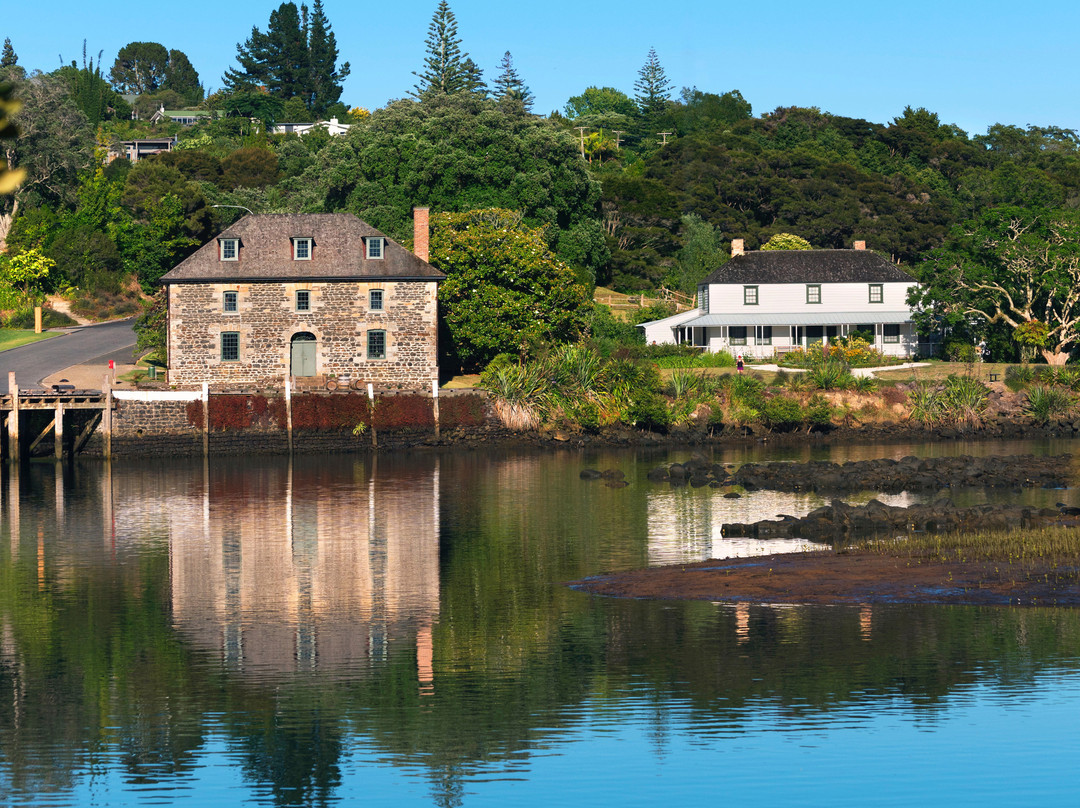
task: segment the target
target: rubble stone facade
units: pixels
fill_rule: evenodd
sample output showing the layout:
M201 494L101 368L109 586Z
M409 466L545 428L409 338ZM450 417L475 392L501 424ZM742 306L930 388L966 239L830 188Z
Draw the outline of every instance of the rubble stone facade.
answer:
M428 389L437 378L436 283L412 281L342 282L176 284L169 287L169 383L184 388L207 382L213 386L275 386L294 373L292 352L296 335L314 336L315 375L358 386L370 382L381 388ZM236 333L238 352L236 360L222 358L222 333ZM370 331L384 333L384 357L368 359ZM237 312L224 312L224 293L236 292ZM308 291L309 310L296 311L296 292ZM383 309L371 310L371 291L382 292Z
M278 387L289 377L361 389L370 383L383 390L428 390L437 378L437 284L444 276L424 261L350 214L313 214L245 217L163 277L168 299L169 384L184 389L207 383L213 387ZM426 241L427 218L418 216L417 228Z

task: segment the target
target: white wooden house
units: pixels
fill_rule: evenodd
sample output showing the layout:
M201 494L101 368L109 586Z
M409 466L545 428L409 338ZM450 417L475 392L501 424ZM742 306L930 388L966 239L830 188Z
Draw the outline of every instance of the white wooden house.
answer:
M732 241L732 259L709 275L698 287L698 309L642 325L648 343L686 343L704 347L711 352L723 350L750 358L768 358L795 348L846 336L857 330L872 335L874 346L886 356L915 355L918 343L906 295L916 280L889 261L865 249L865 242L856 242L854 250L758 251L745 253L742 239Z

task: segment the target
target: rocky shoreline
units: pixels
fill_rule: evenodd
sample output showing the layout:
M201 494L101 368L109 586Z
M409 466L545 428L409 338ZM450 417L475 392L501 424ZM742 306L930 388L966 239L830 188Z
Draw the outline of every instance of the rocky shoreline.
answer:
M806 604L934 603L982 605L1080 605L1080 587L1074 569L1060 567L1054 560L1027 560L1024 570L1006 562L946 560L849 548L851 540L861 537L895 537L915 533L966 533L1059 527L1080 528L1080 507L1059 503L1051 509L1001 503L958 508L944 492L928 504L905 507L890 506L875 499L859 507L837 500L802 517L783 515L777 520L722 525L723 536L763 539L796 538L833 543L834 551L775 555L678 565L600 575L569 583L573 589L599 595L639 598L700 599L718 602ZM748 463L731 472L731 466L709 463L700 455L686 462L652 468L647 478L654 483L732 488L726 496L739 496L737 488L791 491L891 491L978 488L1066 487L1076 481L1072 454L1049 456L963 457L883 459L843 463ZM604 478L610 486L622 479L615 474L586 470L581 476Z
M826 541L878 535L899 535L909 533L936 533L969 532L981 530L1002 530L1018 527L1025 529L1056 526L1077 526L1080 521L1080 508L1059 503L1056 508L1034 508L1015 505L990 504L963 508L954 506L947 497L930 504L905 507L890 506L875 499L863 506L853 506L837 500L801 518L783 515L777 520L764 520L753 523L730 523L722 525L722 535L726 537L774 538L802 538L814 541Z

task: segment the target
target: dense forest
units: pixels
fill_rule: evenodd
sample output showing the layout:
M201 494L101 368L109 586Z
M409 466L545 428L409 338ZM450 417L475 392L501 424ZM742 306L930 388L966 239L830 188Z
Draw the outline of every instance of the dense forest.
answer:
M9 39L4 45L0 75L22 107L12 115L19 136L2 141L8 168L25 172L15 193L0 197L0 266L16 289L68 290L86 310L100 311L156 289L160 276L247 208L257 213L348 211L408 245L412 205L452 214L490 208L516 211L525 227L541 229L551 260L571 267L579 283L632 292L667 286L691 293L700 279L727 259L729 239L742 237L753 250L778 233L796 234L816 248L848 247L858 238L925 281L948 277L948 285L929 283L921 302L925 328L945 326L1009 350L1014 330L1025 325L1032 345L1061 358L1076 344L1076 303L1062 300L1061 289L1080 280L1067 233L1076 227L1080 193L1080 138L1072 129L998 124L975 136L939 120L937 114L912 104L886 124L838 116L813 108L781 108L756 115L740 92L673 88L655 51L648 54L630 92L590 85L547 116L534 111L532 95L507 52L488 80L466 51L446 0L437 5L411 96L371 111L343 104L341 82L349 73L320 0L311 7L284 2L237 50L237 65L221 79L223 90L206 95L197 71L183 52L159 43L133 42L121 49L107 72L101 54L48 73L23 68ZM173 151L131 163L108 157L124 140L177 136ZM333 116L352 127L337 138L318 128L302 137L270 133L275 122L321 121ZM1023 302L1010 292L1018 270L1041 248L1047 255L1034 272L1042 285ZM199 111L195 125L150 119L158 108Z

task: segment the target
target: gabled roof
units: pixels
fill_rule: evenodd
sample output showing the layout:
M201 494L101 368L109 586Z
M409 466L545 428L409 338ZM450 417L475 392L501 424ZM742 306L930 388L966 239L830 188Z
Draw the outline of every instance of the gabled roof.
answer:
M748 252L731 258L728 262L708 275L702 283L711 284L759 284L865 282L869 283L900 282L914 283L914 278L882 257L868 250L825 249L821 250L772 250Z
M278 214L245 216L202 247L161 278L163 284L183 283L330 280L364 281L369 280L409 280L442 281L445 275L352 214ZM219 240L230 238L240 239L239 261L220 261ZM293 260L293 241L296 237L313 239L310 260ZM366 240L370 237L384 237L383 259L367 259Z

